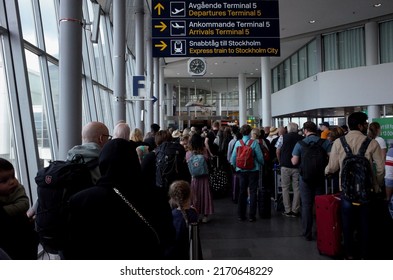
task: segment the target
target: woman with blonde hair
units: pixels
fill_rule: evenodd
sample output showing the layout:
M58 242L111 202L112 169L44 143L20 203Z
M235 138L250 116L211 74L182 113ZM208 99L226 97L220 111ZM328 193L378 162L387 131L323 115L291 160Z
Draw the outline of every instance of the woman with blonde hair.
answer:
M137 148L136 149L139 161L141 163L143 159L150 151L150 149L148 143L144 142L143 141L143 136L142 131L138 128L136 128L131 131L130 140L134 142L137 146Z
M368 132L367 136L377 141L381 149L381 154L383 159L386 159L387 150L387 146L385 140L381 137L380 136L381 131L381 127L379 123L377 122L373 122L369 124L368 128Z
M133 142L138 143L143 142L143 135L141 129L137 128L136 128L131 131L130 140L135 141Z

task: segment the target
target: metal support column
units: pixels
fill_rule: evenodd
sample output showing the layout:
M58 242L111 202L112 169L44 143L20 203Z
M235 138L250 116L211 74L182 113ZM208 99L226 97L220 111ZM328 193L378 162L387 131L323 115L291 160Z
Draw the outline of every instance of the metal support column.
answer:
M272 121L271 100L271 77L270 62L270 58L268 57L262 57L261 60L261 78L262 100L262 125L263 127L272 125Z
M150 39L146 41L146 63L147 67L146 84L145 83L146 91L146 97L150 99L153 97L153 90L152 86L153 82L152 83L153 75L153 68L152 47L152 40ZM145 115L146 117L144 123L144 129L145 133L150 131L150 127L153 122L153 101L146 101L144 105L145 109Z
M59 42L59 156L62 160L66 158L68 150L74 146L81 143L82 115L82 30L83 26L82 15L82 1L76 0L70 0L68 1L60 1Z
M153 95L157 97L159 100L160 95L159 90L159 83L160 67L160 63L159 58L153 58L153 81L154 79L153 86ZM160 112L159 108L160 104L160 101L158 101L153 104L154 116L154 123L158 124L159 122L160 116Z
M159 121L159 125L161 129L166 129L165 114L165 92L164 73L164 63L163 58L160 58L159 73L159 115L160 113Z
M240 73L238 76L239 99L239 126L241 126L245 124L247 124L247 112L246 93L246 78L244 73Z
M121 0L114 0L113 3L113 43L113 50L114 84L114 124L116 125L117 122L126 120L126 106L125 102L126 94L126 78L125 57L126 39L125 41L126 33L126 21L125 16L126 6L125 1Z
M143 1L136 1L137 5L135 8L135 40L136 72L135 74L139 76L144 76L144 20ZM145 129L141 119L141 114L144 109L144 101L135 101L136 107L135 115L135 119L136 127L142 130Z
M369 66L378 64L378 23L376 22L369 22L365 24L365 44L366 52L365 50L366 56L366 65ZM381 115L381 110L380 106L376 105L371 105L367 107L369 122L371 122L373 118L379 118Z

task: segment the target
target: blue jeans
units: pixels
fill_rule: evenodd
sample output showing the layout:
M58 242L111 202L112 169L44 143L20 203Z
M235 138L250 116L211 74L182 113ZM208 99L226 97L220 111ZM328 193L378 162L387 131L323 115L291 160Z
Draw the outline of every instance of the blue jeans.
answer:
M344 246L346 257L353 257L355 252L355 239L354 234L356 229L358 233L358 237L360 248L359 249L360 258L364 259L368 258L369 244L369 231L370 211L369 204L363 204L359 206L351 205L353 204L342 196L341 202L342 224L343 230Z
M309 239L313 238L312 237L313 221L314 220L313 213L313 208L315 199L315 195L320 195L325 193L324 178L322 178L321 181L311 184L303 181L303 179L300 180L300 194L302 206L302 215L301 213L302 220L303 236Z
M250 202L249 219L256 219L257 199L257 191L259 179L259 171L253 172L238 172L239 178L239 187L238 213L238 217L242 219L246 219L247 205L247 201L248 193L247 189L249 189L250 197Z

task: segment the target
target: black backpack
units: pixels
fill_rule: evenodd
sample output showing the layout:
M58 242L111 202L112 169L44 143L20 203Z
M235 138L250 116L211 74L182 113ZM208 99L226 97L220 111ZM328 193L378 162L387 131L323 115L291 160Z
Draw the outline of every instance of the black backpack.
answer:
M70 196L82 190L93 186L90 170L98 166L98 158L85 163L82 155L75 155L71 161L53 161L46 167L38 171L37 175L35 179L37 186L38 202L35 222L40 241L46 252L55 254L62 250L64 245L66 228L67 208Z
M311 142L307 144L302 140L297 142L302 146L301 151L301 158L300 162L299 171L303 181L310 184L315 183L321 180L321 178L324 178L324 170L328 163L328 158L326 150L322 146L325 140L326 139L320 139L316 142Z
M183 180L190 181L191 176L189 171L188 166L185 160L185 149L180 143L176 142L164 142L156 148L155 152L156 154L156 187L162 188L166 191L168 190L171 183L176 180Z
M341 184L344 197L354 204L359 204L366 203L370 200L370 196L373 192L373 174L370 162L365 156L365 153L371 141L371 139L367 137L362 144L357 155L354 155L346 140L344 136L339 138L346 153L346 156L343 161L341 175Z

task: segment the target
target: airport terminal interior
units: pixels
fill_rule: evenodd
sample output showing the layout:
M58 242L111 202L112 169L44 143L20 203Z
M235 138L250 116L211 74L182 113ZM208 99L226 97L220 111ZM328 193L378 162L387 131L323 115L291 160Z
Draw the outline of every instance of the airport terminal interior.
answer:
M262 22L275 21L275 36L278 43L277 52L249 55L226 56L192 55L179 51L180 45L174 44L174 52L160 56L162 45L156 44L161 37L155 35L162 27L155 18L158 4L168 5L172 2L180 2L190 9L190 3L215 3L219 1L97 0L0 0L0 157L7 159L14 165L17 178L25 188L31 204L37 199L37 187L34 179L38 171L54 160L64 160L69 149L81 142L80 134L83 126L92 120L105 123L111 134L117 122L124 120L132 128L140 128L145 135L153 122L159 124L161 129L211 126L214 121L219 121L222 126L249 124L253 127L273 126L278 127L294 122L300 125L309 120L318 124L325 121L334 126L342 126L351 112L360 111L367 113L370 119L391 118L393 113L393 0L270 0L250 0L249 3L272 2L277 8L278 18L266 18ZM228 197L216 201L216 212L209 223L201 225L201 237L205 259L331 259L318 253L315 243L302 240L300 219L283 217L272 205L272 218L267 220L258 219L254 224L237 222L234 203ZM206 68L198 74L192 66L196 58L200 59Z

